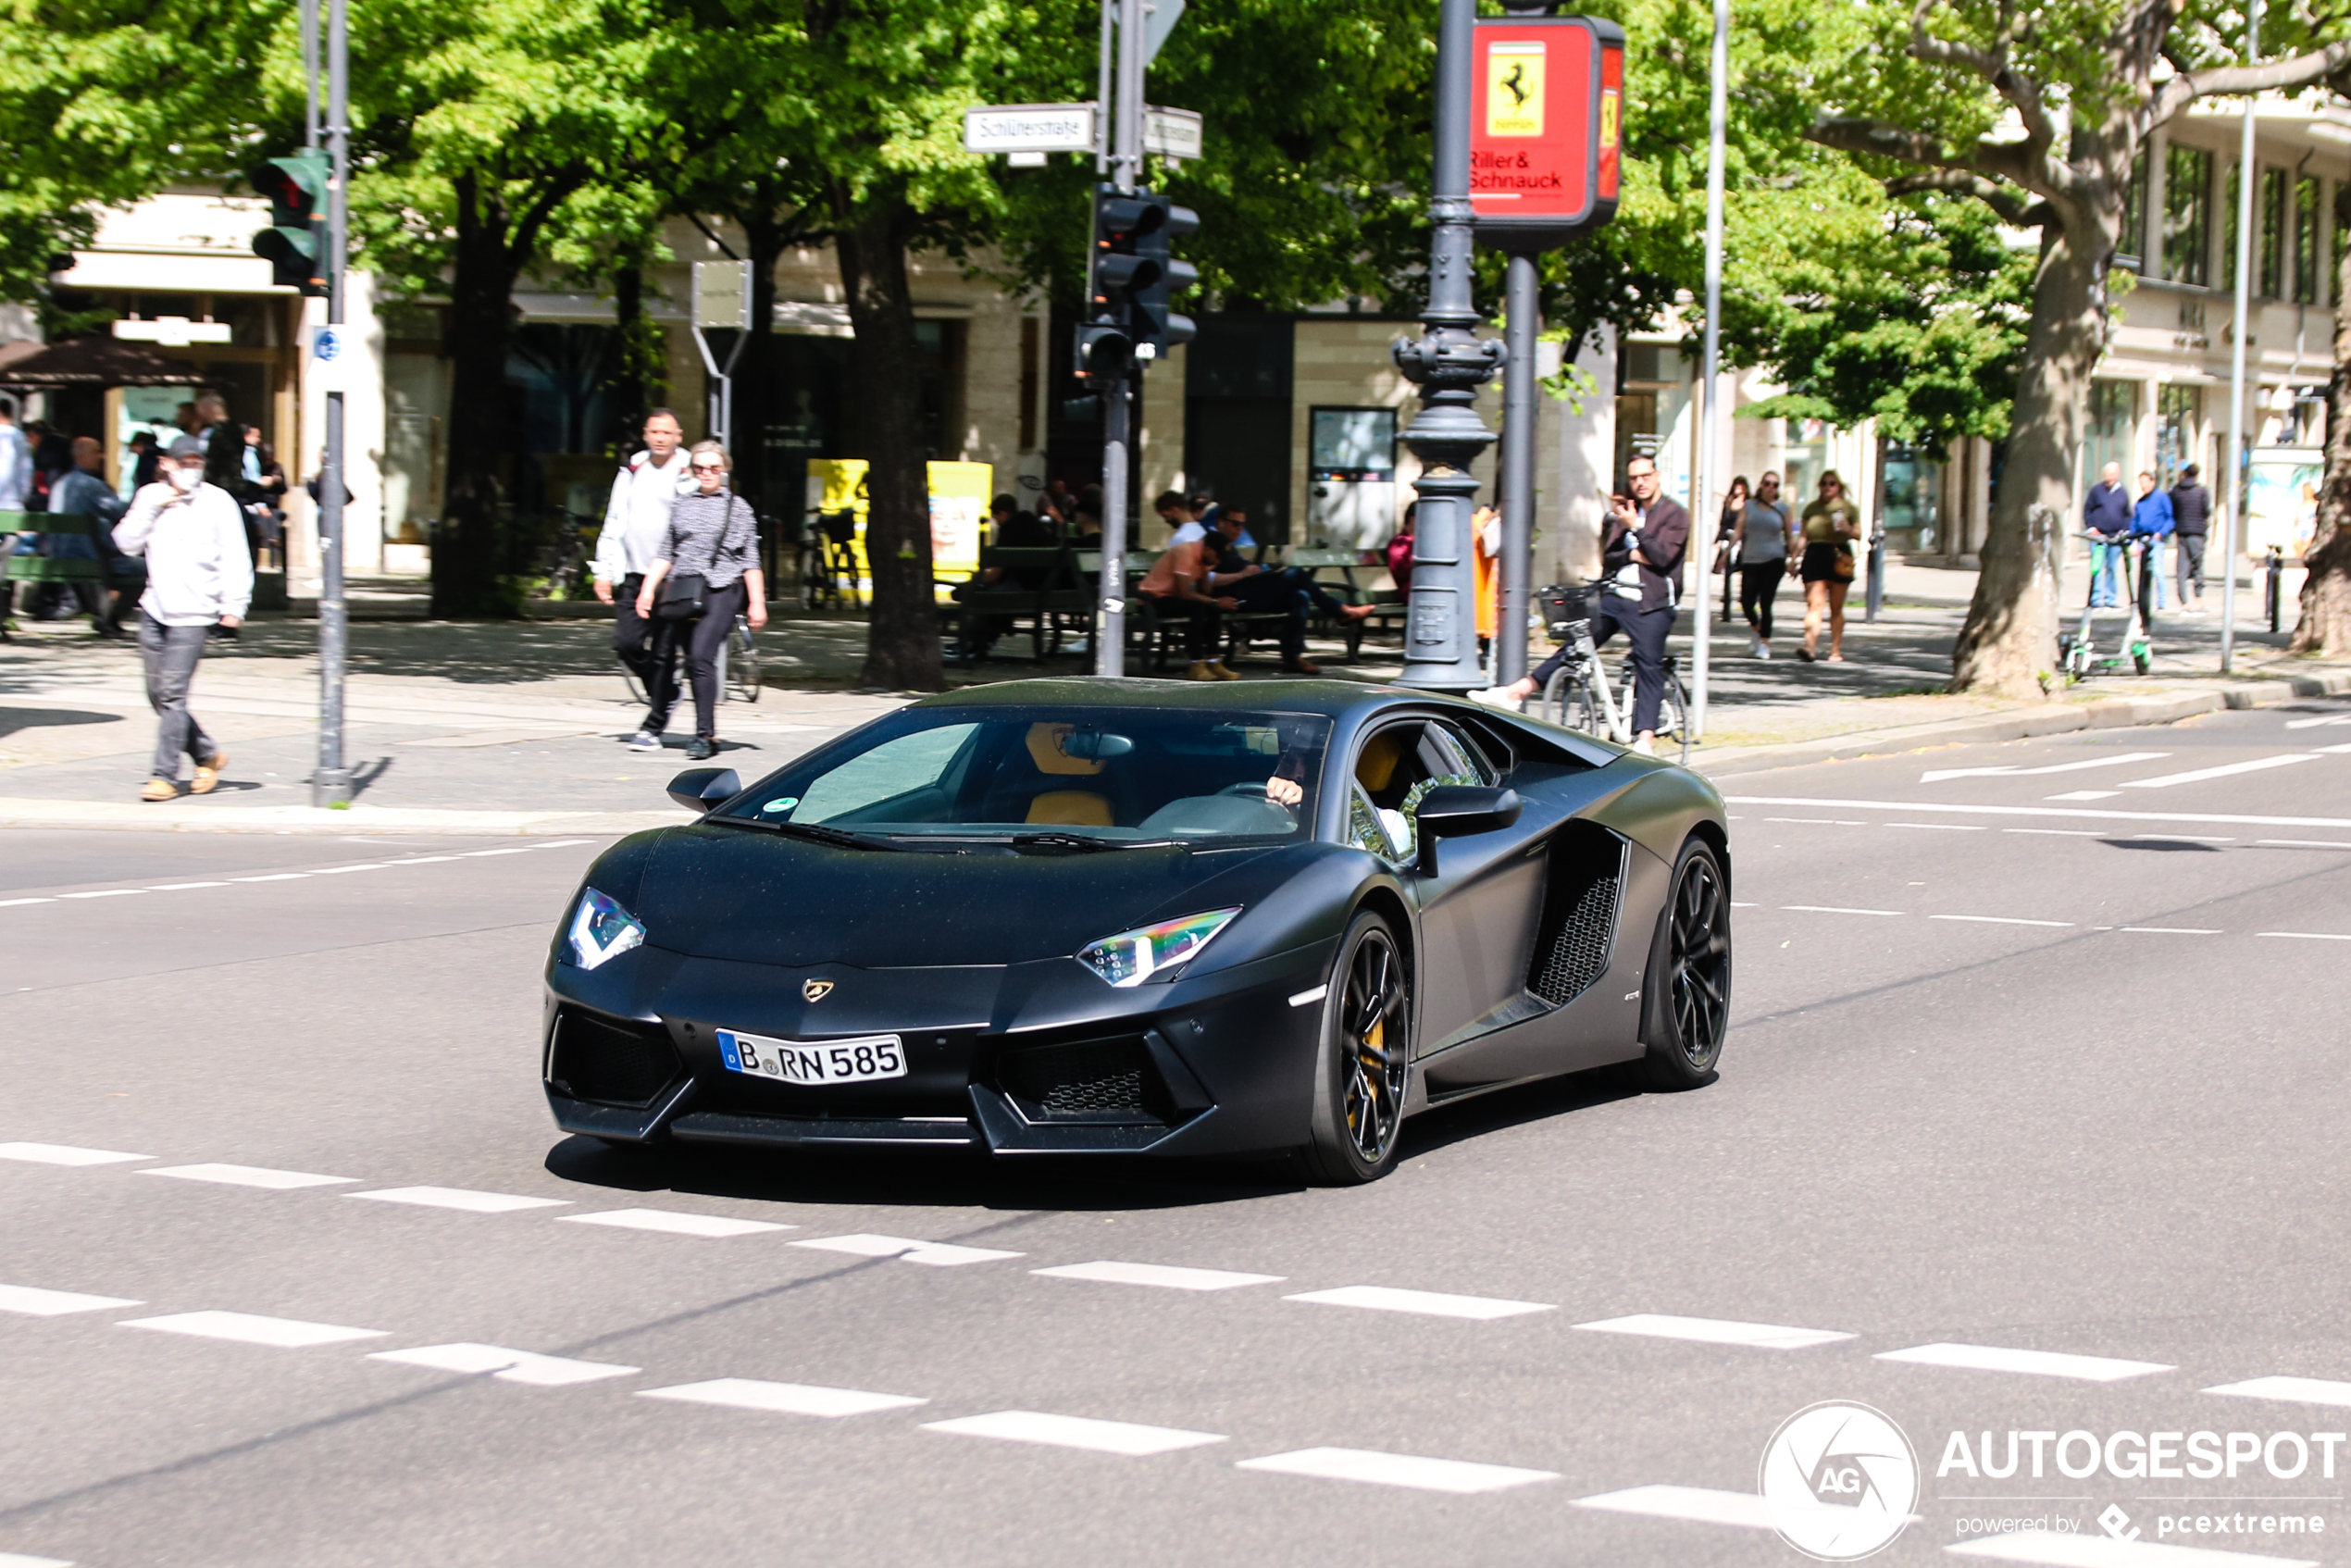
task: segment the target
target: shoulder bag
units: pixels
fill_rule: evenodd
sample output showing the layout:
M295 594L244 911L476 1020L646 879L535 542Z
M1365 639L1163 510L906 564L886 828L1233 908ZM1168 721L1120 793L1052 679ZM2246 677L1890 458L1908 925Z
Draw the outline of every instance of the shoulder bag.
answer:
M673 573L663 579L660 597L654 607L655 616L667 620L689 620L698 618L705 612L707 601L706 578L701 573Z

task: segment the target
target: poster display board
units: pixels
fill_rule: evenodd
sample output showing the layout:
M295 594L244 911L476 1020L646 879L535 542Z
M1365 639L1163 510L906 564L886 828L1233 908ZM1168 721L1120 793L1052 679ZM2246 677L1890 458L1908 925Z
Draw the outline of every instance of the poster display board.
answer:
M992 466L985 463L932 462L927 465L934 576L958 581L976 572L992 490ZM860 591L869 593L873 583L866 561L865 539L869 500L865 480L868 465L863 459L808 459L805 504L814 515L852 514L855 519L853 551L857 559ZM950 590L939 587L935 597L946 603Z
M2244 551L2248 557L2260 558L2274 545L2289 561L2300 559L2316 532L2318 498L2324 474L2325 454L2320 448L2256 448L2250 452Z

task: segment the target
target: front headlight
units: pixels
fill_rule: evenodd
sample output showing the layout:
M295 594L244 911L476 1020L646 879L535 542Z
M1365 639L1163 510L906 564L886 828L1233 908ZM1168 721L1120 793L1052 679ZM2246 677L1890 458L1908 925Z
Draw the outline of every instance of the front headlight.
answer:
M1136 986L1190 959L1242 911L1238 906L1157 924L1099 940L1077 952L1076 958L1111 985L1121 989Z
M584 890L566 939L573 964L588 971L642 944L646 934L644 925L612 899L591 888Z

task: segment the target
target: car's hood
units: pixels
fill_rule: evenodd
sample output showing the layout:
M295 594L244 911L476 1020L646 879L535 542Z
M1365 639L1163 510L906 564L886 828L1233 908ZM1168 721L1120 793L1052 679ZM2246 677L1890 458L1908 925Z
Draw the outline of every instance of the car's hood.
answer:
M1037 854L895 852L844 849L751 829L698 825L667 830L652 845L633 906L653 945L698 957L795 966L841 962L866 968L1003 964L1071 954L1090 941L1145 923L1249 901L1236 882L1256 885L1260 877L1233 875L1281 850L1191 851L1172 847L1089 853Z

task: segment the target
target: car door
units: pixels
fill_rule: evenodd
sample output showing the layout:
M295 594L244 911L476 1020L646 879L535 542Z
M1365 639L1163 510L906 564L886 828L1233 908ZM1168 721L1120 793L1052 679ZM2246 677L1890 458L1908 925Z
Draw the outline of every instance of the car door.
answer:
M1440 845L1434 875L1422 871L1416 809L1427 791L1446 784L1490 785L1499 781L1496 768L1460 729L1442 719L1417 717L1380 727L1363 735L1350 762L1350 840L1390 864L1419 908L1418 1051L1423 1056L1449 1050L1492 1027L1523 992L1533 927L1539 910L1543 875L1540 842L1515 829L1447 840Z

